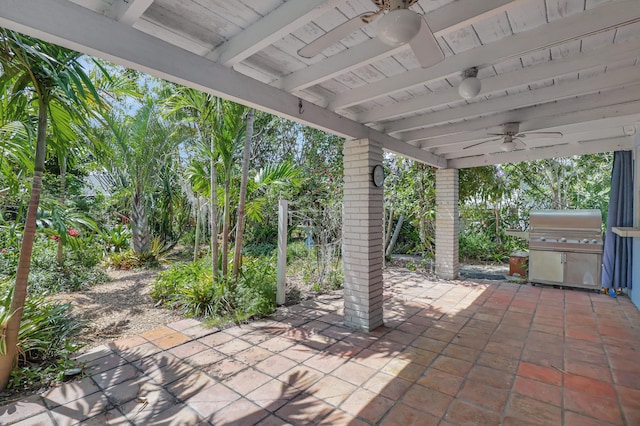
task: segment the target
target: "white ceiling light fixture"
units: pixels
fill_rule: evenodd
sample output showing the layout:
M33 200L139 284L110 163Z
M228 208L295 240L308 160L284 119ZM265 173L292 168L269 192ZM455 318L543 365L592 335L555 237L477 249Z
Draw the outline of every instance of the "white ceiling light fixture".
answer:
M465 99L470 99L476 96L480 93L481 89L481 81L477 78L478 72L478 67L471 67L462 72L462 77L463 79L458 88L459 95Z
M501 150L505 152L510 152L515 150L516 149L516 145L514 141L512 136L507 135L506 137L505 135L504 141L501 145Z
M422 20L420 15L408 9L399 8L399 9L392 10L379 19L377 25L377 36L382 42L390 46L395 47L401 46L411 41L417 35L421 28Z
M417 0L371 0L378 10L364 13L349 20L327 32L299 50L298 55L305 58L311 58L319 54L324 50L377 19L377 39L388 46L395 48L405 45L409 45L420 65L424 68L428 68L444 60L444 54L422 14L409 9L419 2Z

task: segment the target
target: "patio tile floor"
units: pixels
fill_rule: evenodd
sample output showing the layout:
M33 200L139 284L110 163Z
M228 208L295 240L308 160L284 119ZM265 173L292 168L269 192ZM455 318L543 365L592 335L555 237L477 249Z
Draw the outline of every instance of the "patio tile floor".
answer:
M640 313L625 296L614 299L602 294L507 283L431 281L416 273L398 271L385 276L385 326L367 334L342 327L342 300L336 297L302 303L273 318L223 330L208 328L193 319L184 320L91 350L78 358L89 377L0 408L0 424L7 425L271 425L294 424L357 425L375 424L392 425L528 425L640 425Z

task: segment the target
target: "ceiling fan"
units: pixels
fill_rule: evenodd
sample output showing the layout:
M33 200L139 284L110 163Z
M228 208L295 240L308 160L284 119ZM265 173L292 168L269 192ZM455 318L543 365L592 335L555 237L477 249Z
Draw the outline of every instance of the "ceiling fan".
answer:
M307 58L311 58L366 25L377 19L377 38L383 43L393 47L409 44L422 67L426 68L434 65L444 59L444 55L427 23L420 14L408 9L419 1L417 0L371 0L379 10L364 13L336 27L299 50L298 55Z
M502 151L508 152L516 149L516 142L520 143L526 147L526 145L522 139L528 136L536 135L536 137L549 138L562 138L563 134L560 132L519 132L519 122L511 122L503 125L503 131L500 133L488 133L487 136L498 136L498 137L463 147L463 150L472 148L484 144L500 140L503 141L500 147Z

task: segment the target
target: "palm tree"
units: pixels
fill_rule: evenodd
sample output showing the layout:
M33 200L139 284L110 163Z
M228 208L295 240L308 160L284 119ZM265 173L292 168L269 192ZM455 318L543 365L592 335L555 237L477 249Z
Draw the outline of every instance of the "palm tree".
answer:
M131 224L133 250L138 253L147 253L151 248L152 239L148 212L149 192L158 182L163 170L171 168L179 141L176 136L172 123L161 120L157 104L149 97L133 116L124 117L113 112L104 116L109 132L98 136L103 137L107 152L104 166L111 174L114 182L118 182L128 194Z
M16 359L18 334L27 292L27 285L36 230L36 222L44 169L49 121L53 111L59 109L74 115L80 110L90 114L90 109L87 100L91 98L98 101L99 97L79 61L80 54L58 46L37 40L4 29L0 32L3 48L0 52L0 63L5 74L17 78L13 88L14 95L21 94L37 105L38 115L34 170L30 197L13 293L9 310L10 315L2 324L0 363L0 391L5 389Z
M209 94L188 88L179 88L167 101L167 106L170 114L184 118L195 127L196 135L196 147L201 155L209 158L209 165L208 186L201 183L198 192L209 196L210 209L209 213L210 217L211 248L212 258L212 280L216 280L218 273L218 245L217 241L218 229L217 190L217 167L218 157L216 145L215 129L221 122L221 100ZM196 211L196 242L194 250L194 261L198 249L199 241L198 241L200 209L198 196ZM204 176L204 169L198 164L194 164L190 180L198 180L198 176Z

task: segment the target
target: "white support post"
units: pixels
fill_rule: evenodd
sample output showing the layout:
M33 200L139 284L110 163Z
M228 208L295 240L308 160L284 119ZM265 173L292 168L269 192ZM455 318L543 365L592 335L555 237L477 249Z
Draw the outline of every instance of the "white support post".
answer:
M383 156L381 143L368 139L348 141L344 145L344 191L343 214L343 259L344 281L344 307L345 325L369 331L383 325L383 243L382 238L383 204L383 188L375 186L372 181L372 171L374 166L382 164Z
M458 169L440 169L436 171L436 275L441 278L449 280L457 279L459 271L459 258L458 260L459 246L458 191L459 190L458 175Z
M278 243L277 266L277 281L276 304L279 306L285 304L286 286L286 266L287 244L288 222L288 201L280 199L278 207Z

